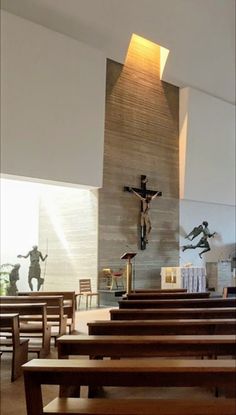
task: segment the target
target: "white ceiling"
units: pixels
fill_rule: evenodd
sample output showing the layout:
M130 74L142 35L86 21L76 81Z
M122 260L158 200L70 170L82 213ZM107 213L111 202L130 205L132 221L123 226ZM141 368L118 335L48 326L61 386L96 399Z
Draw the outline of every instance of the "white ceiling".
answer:
M164 76L164 80L180 86L191 86L229 102L235 102L235 0L2 0L2 8L47 27L70 36L104 51L107 57L123 63L132 32L168 48L170 52Z

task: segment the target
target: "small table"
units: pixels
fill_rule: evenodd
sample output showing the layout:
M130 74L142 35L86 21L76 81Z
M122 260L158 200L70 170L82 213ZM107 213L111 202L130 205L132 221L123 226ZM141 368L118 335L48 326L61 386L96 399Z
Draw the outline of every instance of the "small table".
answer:
M186 288L188 292L206 292L206 271L204 267L161 267L161 289L168 288Z

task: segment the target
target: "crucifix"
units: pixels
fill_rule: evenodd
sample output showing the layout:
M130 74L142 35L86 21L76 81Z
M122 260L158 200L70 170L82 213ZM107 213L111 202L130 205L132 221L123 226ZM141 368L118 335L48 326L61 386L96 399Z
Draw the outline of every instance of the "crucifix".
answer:
M151 229L151 223L149 215L150 205L151 201L157 197L158 196L162 196L162 192L160 191L156 191L147 189L146 186L148 180L146 175L141 175L141 188L136 188L124 186L124 191L127 191L132 193L141 200L141 218L140 222L141 232L141 250L145 250L146 248L146 244L148 243L148 239Z

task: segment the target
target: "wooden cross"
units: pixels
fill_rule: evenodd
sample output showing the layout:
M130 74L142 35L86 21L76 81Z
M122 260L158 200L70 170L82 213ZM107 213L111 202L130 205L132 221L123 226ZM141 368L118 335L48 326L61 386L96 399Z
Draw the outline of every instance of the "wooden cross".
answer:
M136 188L125 186L123 191L127 191L135 194L141 201L141 219L140 224L141 234L140 232L141 238L140 240L141 250L145 250L146 249L146 245L148 242L148 237L151 230L151 224L149 216L150 204L152 200L158 196L162 196L162 192L158 191L150 190L146 188L147 179L147 175L141 175L141 188Z

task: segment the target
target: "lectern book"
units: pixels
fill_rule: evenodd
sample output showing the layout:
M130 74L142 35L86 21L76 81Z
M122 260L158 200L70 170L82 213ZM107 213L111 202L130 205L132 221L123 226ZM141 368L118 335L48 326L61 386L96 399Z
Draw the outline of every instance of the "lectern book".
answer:
M127 252L123 254L120 258L121 259L131 259L137 254L133 252Z

